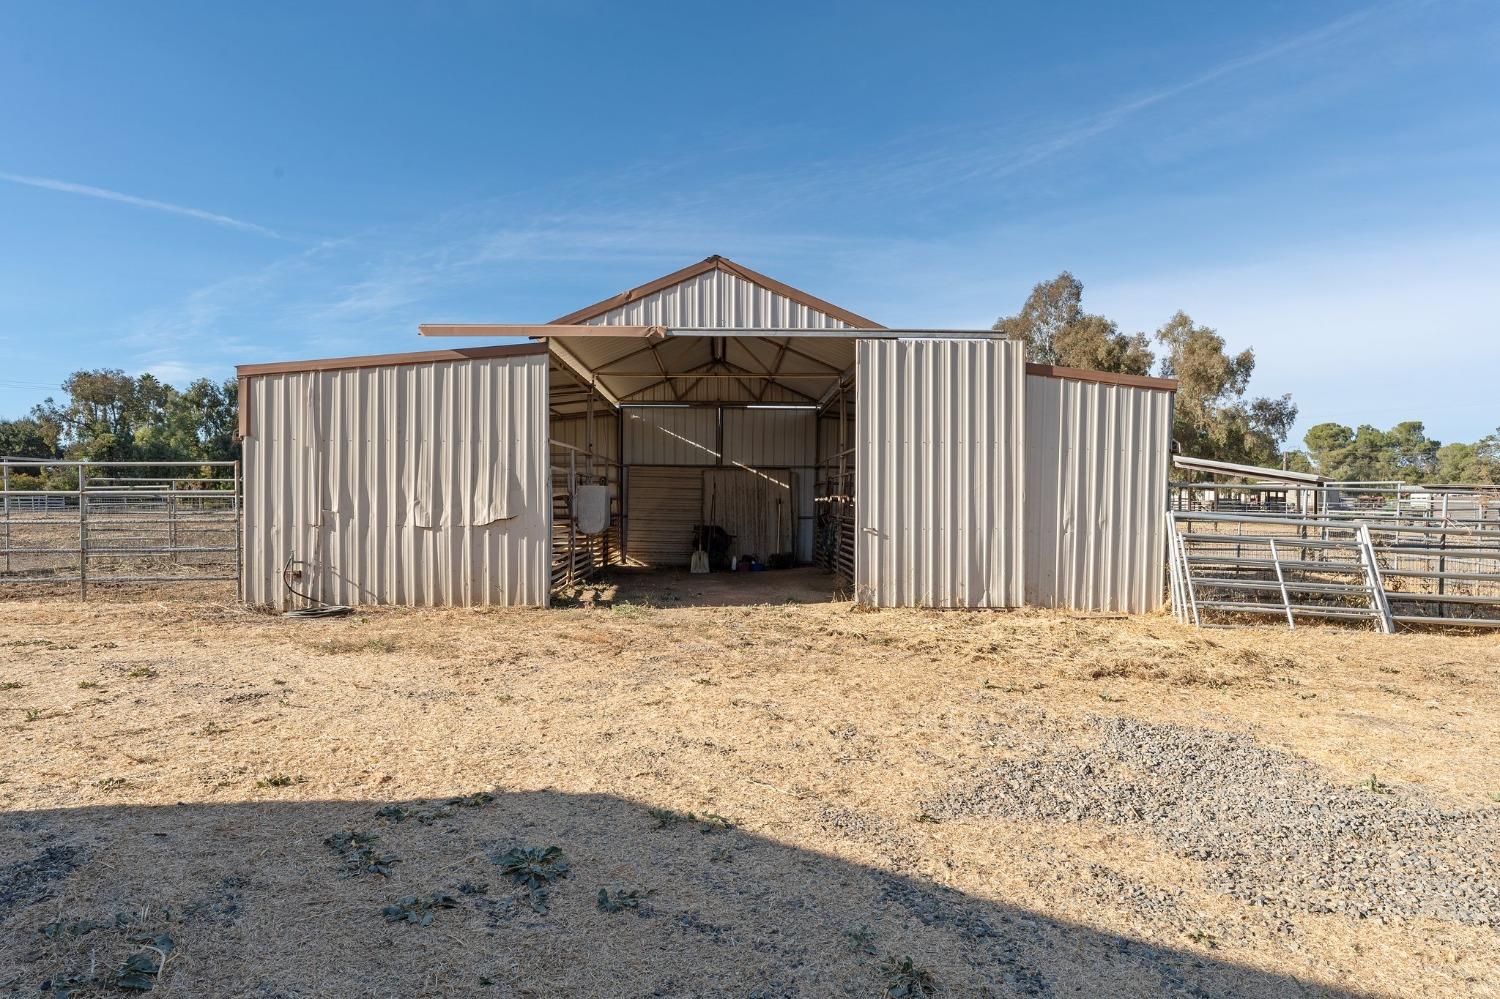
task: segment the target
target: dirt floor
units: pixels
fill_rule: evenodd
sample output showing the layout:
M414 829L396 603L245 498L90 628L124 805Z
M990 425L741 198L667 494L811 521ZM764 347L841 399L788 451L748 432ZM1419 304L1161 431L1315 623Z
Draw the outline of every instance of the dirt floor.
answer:
M1191 631L1168 619L1045 613L857 612L827 596L818 578L640 578L581 597L597 605L548 610L376 610L326 621L285 620L201 598L76 603L63 599L0 601L0 994L113 995L133 985L176 996L641 996L686 997L1240 995L1497 995L1500 949L1500 635L1378 635L1330 628ZM712 607L746 597L753 585L775 603Z

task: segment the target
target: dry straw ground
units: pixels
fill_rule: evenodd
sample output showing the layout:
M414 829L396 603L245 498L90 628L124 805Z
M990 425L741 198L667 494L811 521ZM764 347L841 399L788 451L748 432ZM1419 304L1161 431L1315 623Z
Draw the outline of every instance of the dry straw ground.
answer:
M1038 613L854 612L846 603L678 607L670 584L651 601L558 610L374 610L334 621L288 621L201 598L156 602L0 601L0 987L15 995L116 994L122 981L174 996L664 996L1107 995L1489 995L1500 978L1500 635L1378 635L1331 629L1191 632L1168 619ZM530 887L506 863L533 847Z

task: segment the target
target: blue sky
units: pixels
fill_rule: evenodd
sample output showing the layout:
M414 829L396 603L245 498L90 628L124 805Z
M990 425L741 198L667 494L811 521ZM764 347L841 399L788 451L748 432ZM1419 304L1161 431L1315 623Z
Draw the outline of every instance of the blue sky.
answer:
M0 8L0 378L0 415L19 415L77 367L114 366L182 382L200 375L227 377L236 363L420 348L418 321L540 322L717 252L892 326L982 327L1018 307L1032 284L1069 268L1086 283L1085 307L1149 333L1180 308L1258 354L1254 393L1292 392L1303 412L1295 436L1322 419L1382 424L1418 417L1441 439L1473 440L1500 425L1500 6L1488 0L1428 2L785 4L454 3L62 4L9 2Z

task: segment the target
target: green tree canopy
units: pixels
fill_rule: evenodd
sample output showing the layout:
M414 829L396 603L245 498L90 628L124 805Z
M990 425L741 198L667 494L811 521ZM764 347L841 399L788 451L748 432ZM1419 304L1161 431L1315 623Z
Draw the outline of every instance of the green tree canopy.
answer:
M1271 467L1280 463L1281 447L1299 412L1290 395L1245 399L1256 361L1250 348L1231 355L1223 338L1212 328L1195 324L1186 313L1179 311L1158 330L1156 339L1165 349L1161 365L1162 375L1179 380L1175 409L1174 436L1186 454Z
M240 448L234 437L237 403L237 383L233 378L222 383L200 378L181 391L151 375L130 376L115 368L74 372L62 385L67 397L61 403L51 398L34 407L29 415L15 420L0 420L0 454L21 457L80 459L106 461L209 461L238 459Z
M1017 315L998 319L992 327L1025 342L1027 359L1034 362L1131 374L1148 374L1155 360L1145 334L1126 335L1120 332L1114 322L1104 317L1083 313L1081 301L1084 285L1070 273L1065 271L1052 280L1035 286Z
M1310 428L1303 438L1309 459L1316 471L1333 479L1345 480L1488 484L1500 483L1500 430L1472 444L1452 443L1445 445L1427 435L1422 421L1403 421L1386 431L1367 424L1352 428L1335 423L1323 423Z

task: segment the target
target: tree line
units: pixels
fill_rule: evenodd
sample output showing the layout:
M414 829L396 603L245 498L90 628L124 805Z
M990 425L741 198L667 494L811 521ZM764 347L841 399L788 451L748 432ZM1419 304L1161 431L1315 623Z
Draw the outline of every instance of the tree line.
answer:
M116 368L74 372L61 384L66 397L61 403L49 397L21 418L0 421L0 456L29 458L106 461L218 461L239 459L241 447L235 437L237 414L237 381L198 379L182 391L148 373L133 377ZM65 486L66 475L49 475L42 480Z
M1066 270L1054 279L1036 284L1017 314L998 319L993 327L1023 341L1028 361L1136 375L1156 375L1178 379L1173 434L1184 455L1242 463L1315 472L1334 479L1500 484L1500 430L1474 443L1442 443L1427 436L1421 421L1405 421L1386 431L1367 425L1354 429L1334 423L1317 424L1304 435L1304 449L1283 448L1299 412L1291 396L1249 396L1249 386L1256 362L1253 348L1232 353L1222 336L1178 310L1154 335L1122 332L1113 320L1083 311L1083 284Z

